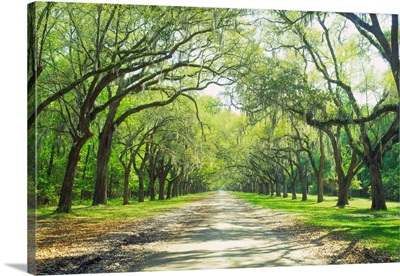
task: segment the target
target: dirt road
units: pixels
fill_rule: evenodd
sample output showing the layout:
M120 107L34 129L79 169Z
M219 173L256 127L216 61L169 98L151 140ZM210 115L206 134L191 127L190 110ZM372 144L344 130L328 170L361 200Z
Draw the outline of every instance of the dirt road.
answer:
M89 273L186 270L226 268L249 268L275 266L318 265L340 263L355 263L366 262L358 257L354 244L344 241L332 240L330 234L302 225L291 215L256 207L224 191L207 196L182 208L170 210L162 215L140 221L127 221L124 225L96 236L88 235L65 246L59 246L38 252L38 274L70 274Z
M283 221L290 218L285 215L277 213L268 214L225 192L221 191L217 194L208 198L202 202L202 207L187 218L184 231L166 243L160 243L143 271L155 271L224 268L249 268L271 266L306 265L316 265L327 264L327 260L318 255L315 249L318 245L314 243L306 244L288 240L278 236L276 229Z

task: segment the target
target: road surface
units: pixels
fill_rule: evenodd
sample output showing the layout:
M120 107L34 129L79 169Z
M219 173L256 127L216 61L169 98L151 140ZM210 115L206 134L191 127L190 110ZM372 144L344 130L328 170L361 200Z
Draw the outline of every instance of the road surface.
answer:
M270 220L259 209L255 208L246 202L221 190L220 192L205 199L201 202L202 206L186 218L184 231L167 242L154 246L158 250L151 254L151 258L143 271L158 271L230 268L248 268L274 266L307 265L319 265L326 264L327 260L322 259L314 250L317 244L291 241L277 235L281 221L279 215L283 220L291 218L275 212L270 214Z
M88 236L65 246L51 247L38 257L38 274L68 274L149 271L168 271L214 269L246 268L305 265L320 265L336 263L354 263L352 249L352 244L331 239L329 233L303 226L297 222L295 216L263 208L260 208L224 191L219 192L202 198L181 208L167 210L164 214L138 221L128 219L124 224L119 223L102 235Z

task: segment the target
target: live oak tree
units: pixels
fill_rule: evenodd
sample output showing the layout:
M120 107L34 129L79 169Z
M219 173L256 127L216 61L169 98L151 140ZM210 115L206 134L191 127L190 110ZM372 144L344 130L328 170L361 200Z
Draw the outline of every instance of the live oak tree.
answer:
M28 43L28 147L30 195L37 193L39 203L58 202L58 212L71 212L72 199L93 199L92 204L106 204L108 197L122 197L127 205L133 190L142 202L145 198L147 188L151 200L168 198L218 187L287 197L289 190L296 199L301 187L302 199L306 199L310 180L315 180L319 203L323 198L323 183L339 183L338 205L348 205L349 189L356 177L365 191L371 186L372 209L386 209L384 193L395 199L396 166L399 134L398 33L398 16L368 14L242 10L59 3L38 3L30 5ZM224 91L221 98L201 96L202 91L218 86Z
M34 4L28 6L28 34L27 38L28 60L28 84L27 86L29 107L34 108L35 84L46 66L44 51L46 47L47 40L51 39L50 34L55 25L57 20L57 16L52 16L53 13L58 11L54 9L55 3L47 3L46 2ZM32 110L28 111L32 113Z
M146 165L152 157L151 155L152 139L153 135L165 124L172 118L164 118L159 121L154 121L150 127L142 136L137 144L132 147L131 153L132 163L139 180L138 194L138 198L139 202L144 202L144 182L146 170ZM149 178L154 177L154 174ZM154 185L154 182L150 184Z
M157 192L159 201L165 199L165 182L178 184L176 177L172 175L175 167L179 172L180 179L189 173L194 177L193 173L197 171L196 166L202 162L201 160L206 153L202 150L204 142L201 125L196 103L197 96L192 97L186 95L167 106L144 110L135 116L128 117L116 130L115 146L122 149L118 157L125 170L124 201L128 205L131 168L134 168L136 173L139 177L139 200L144 201L145 183L146 182L150 200L155 200ZM176 196L186 190L193 192L204 189L197 189L194 185L202 184L188 178L185 183L179 181L182 186L175 185ZM171 190L172 186L168 186L167 197L171 199Z
M371 115L381 113L386 116L390 116L390 112L394 113L390 120L392 121L389 127L384 130L372 140L368 134L368 127L366 122L360 122L360 130L362 138L363 148L363 156L370 172L372 192L372 209L380 210L381 209L387 209L385 202L381 171L382 159L384 155L394 144L399 142L400 106L400 86L399 79L400 75L399 44L399 28L398 15L394 14L390 16L390 20L384 21L385 18L380 17L375 14L370 14L360 17L353 13L339 13L344 17L352 22L363 37L367 39L370 43L381 55L389 64L393 76L395 87L384 93L392 94L395 89L397 90L397 97L394 96L394 102L393 107L385 107L383 103L387 100L384 96L375 106ZM390 31L382 29L382 25L390 21ZM357 117L361 117L361 111L354 106Z
M117 144L122 146L121 151L118 156L120 162L123 167L124 171L124 183L123 200L123 204L125 205L129 204L130 192L130 186L131 172L134 164L136 151L137 152L138 142L140 146L139 138L141 135L145 135L145 124L135 124L127 119L120 128L120 133L117 132L117 136L115 139Z
M354 22L362 37L346 33L346 22L339 20L328 23L328 14L315 13L316 21L324 43L318 44L314 38L306 28L303 19L311 14L303 14L299 17L291 17L282 12L280 16L298 37L301 42L298 47L302 47L306 53L305 58L309 58L316 68L327 82L327 90L333 96L332 101L338 109L339 117L326 119L316 117L310 111L306 116L307 122L311 125L322 128L334 124L344 127L349 140L349 144L353 149L352 165L357 156L361 157L367 166L370 173L372 191L372 209L386 209L380 167L380 163L384 154L392 145L398 141L398 129L399 125L398 108L399 104L398 89L398 43L398 23L396 15L392 16L391 21L390 38L385 37L380 25L384 23L384 17L380 21L376 15L369 15L370 19L368 23L354 15L344 15L344 17ZM374 88L369 86L367 77L360 72L363 67L371 65L366 57L367 52L372 55L377 51L389 63L393 76L393 82L395 86L385 91L381 89L379 100L371 109L367 109L367 113L362 109L356 98L357 93L364 92ZM351 174L344 177L339 183L340 187L338 205L348 204L346 192L350 185L352 176L358 171L359 166L356 166ZM378 135L371 136L375 124L380 122L384 116L391 118L392 122L386 129L381 129ZM361 87L357 80L349 78L349 74L358 74L364 82L364 87ZM356 43L359 51L353 52L352 43ZM361 58L361 62L357 63L353 58ZM342 38L338 40L333 40L332 36ZM342 39L348 39L347 43L340 41ZM364 46L365 39L370 45ZM352 129L352 125L357 127L356 131ZM332 134L327 133L331 140ZM362 147L357 143L361 140ZM397 90L396 97L393 90Z
M137 93L152 91L152 85L159 91L172 101L182 92L179 85L187 83L186 78L198 77L191 89L205 87L205 81L213 82L216 71L226 69L217 67L215 62L221 55L212 50L212 44L222 36L222 29L233 28L233 18L238 15L238 11L209 9L204 13L195 8L176 8L160 7L59 3L57 13L52 13L58 20L54 27L54 40L59 44L52 44L43 50L43 56L51 52L56 54L52 60L45 60L50 63L48 74L50 79L52 73L64 76L65 84L53 90L46 96L39 90L40 99L31 113L28 122L28 129L30 129L42 112L53 103L71 94L80 93L82 97L80 103L69 116L76 122L73 140L66 168L58 210L60 212L69 212L72 198L72 189L77 165L80 159L80 151L93 134L91 127L93 121L107 111L105 124L100 134L95 195L94 204L105 203L105 173L110 150L109 143L112 139L111 132L118 107L123 99ZM120 119L134 113L139 109L150 108L158 104L148 103L125 111ZM69 64L70 71L62 71L61 62Z
M264 106L273 104L304 119L307 123L324 131L331 140L335 158L340 190L339 194L338 205L348 204L347 192L352 179L365 163L370 171L373 201L372 209L386 209L380 174L380 162L385 152L398 142L398 106L397 83L398 51L393 53L398 47L397 35L398 31L397 16L392 16L391 20L380 19L375 15L371 15L360 18L354 15L342 15L354 22L361 35L351 32L345 19L335 14L321 13L309 13L277 11L276 16L269 14L259 20L267 21L269 40L265 41L267 51L262 59L265 63L251 72L252 79L245 75L240 86L245 88L240 91L248 101L263 103ZM375 88L367 81L371 75L362 70L369 66L373 68L375 60L369 59L367 53L372 56L379 54L389 62L393 79L388 80L390 84L380 88ZM343 170L342 159L338 142L333 128L345 133L352 152L346 174ZM362 107L356 99L356 95L375 89L379 98L375 106ZM374 127L384 118L393 122L375 132ZM384 35L380 25L390 21L392 28ZM282 58L283 54L291 58L292 65L284 65L290 63ZM349 78L356 73L358 78ZM361 137L361 145L356 142ZM379 79L373 79L379 83Z
M290 119L293 131L289 136L292 141L298 145L298 149L295 152L298 162L296 163L299 173L299 179L302 185L302 199L303 201L307 200L307 196L308 190L306 182L307 180L307 166L308 162L303 159L305 158L300 156L300 152L305 152L313 170L316 180L317 202L323 202L323 181L325 161L325 156L323 136L323 131L318 130L318 134L310 127L306 125L306 123L299 120L295 120L292 115ZM315 151L315 140L318 140L318 149Z
M324 136L323 131L319 130L318 133L317 143L313 143L308 135L302 135L304 138L304 143L301 148L306 152L309 158L313 171L316 176L317 186L317 203L323 202L324 191L323 190L323 181L325 162L325 153ZM314 153L315 149L313 148L317 148L318 154ZM314 145L317 144L317 146Z
M203 90L209 85L216 82L217 76L228 69L215 65L222 54L217 52L213 38L215 32L229 27L230 21L226 22L238 13L231 13L225 10L219 11L209 10L208 14L199 14L193 9L194 17L189 16L190 10L185 12L190 20L185 20L174 18L179 15L172 10L166 9L165 14L166 22L161 25L162 33L168 32L169 36L163 37L153 46L155 53L148 53L152 60L147 67L143 66L139 75L128 79L130 87L120 93L124 95L143 92L158 93L167 99L142 104L124 111L119 117L115 118L117 106L123 97L117 93L114 97L118 99L110 105L115 111L109 114L100 138L100 146L104 145L98 150L99 160L93 204L107 203L105 193L107 160L111 149L112 133L119 124L129 116L144 109L169 104L183 93L196 90ZM166 47L171 49L170 57L166 60L165 55Z

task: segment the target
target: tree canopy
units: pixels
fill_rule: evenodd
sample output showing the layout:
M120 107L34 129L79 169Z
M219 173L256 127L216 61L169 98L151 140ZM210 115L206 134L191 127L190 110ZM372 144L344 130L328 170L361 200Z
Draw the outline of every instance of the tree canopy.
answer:
M385 200L398 200L399 150L399 32L398 15L313 12L104 4L38 2L29 5L28 19L28 187L30 206L38 204L56 204L58 212L70 213L74 202L88 200L94 205L107 204L107 198L123 197L125 205L131 200L164 200L184 194L219 189L255 192L296 199L299 192L305 201L309 193L318 194L318 201L322 202L324 193L338 196L337 206L349 205L349 196L355 195L372 198L371 209L386 210ZM217 88L221 92L217 95L207 95Z

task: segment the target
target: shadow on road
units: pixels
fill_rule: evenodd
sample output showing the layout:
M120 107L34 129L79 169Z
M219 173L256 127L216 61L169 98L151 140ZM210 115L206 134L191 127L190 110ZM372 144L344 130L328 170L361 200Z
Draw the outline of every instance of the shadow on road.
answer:
M244 202L224 192L221 192L205 201L197 213L187 219L186 229L181 235L177 236L162 249L152 255L152 259L146 266L146 271L211 269L218 268L250 268L272 266L282 266L306 264L323 264L318 258L309 258L306 249L314 245L304 245L279 239L273 231L269 230L260 221L252 209Z
M319 241L313 242L311 238L303 242L288 238L283 221L290 219L286 215L273 212L261 211L248 203L225 192L219 192L182 209L165 213L161 216L144 221L140 224L134 224L125 230L106 234L100 237L93 237L94 241L90 245L92 250L80 250L62 257L53 257L38 261L38 273L43 274L68 274L149 271L195 270L203 269L252 268L274 266L309 265L321 265L330 263L316 253Z

